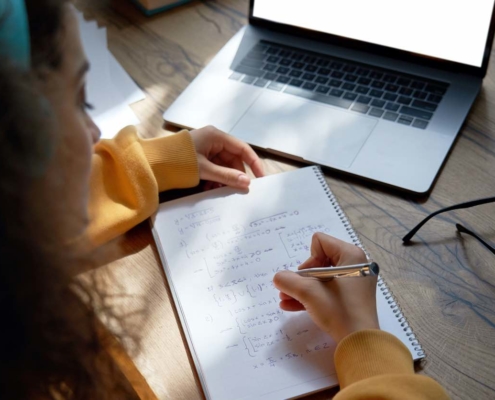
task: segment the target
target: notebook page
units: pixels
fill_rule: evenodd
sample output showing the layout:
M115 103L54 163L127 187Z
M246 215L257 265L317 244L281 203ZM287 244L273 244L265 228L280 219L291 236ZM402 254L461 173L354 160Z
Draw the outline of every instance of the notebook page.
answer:
M311 239L314 232L323 232L352 243L352 238L324 190L313 166L294 171L253 180L248 195L226 187L162 204L154 220L154 233L181 318L207 398L218 400L249 399L277 399L294 397L336 385L337 381L333 364L334 342L317 328L305 312L290 313L280 310L278 294L272 283L273 275L279 270L295 270L309 255ZM380 305L380 320L400 333L401 329L389 306Z

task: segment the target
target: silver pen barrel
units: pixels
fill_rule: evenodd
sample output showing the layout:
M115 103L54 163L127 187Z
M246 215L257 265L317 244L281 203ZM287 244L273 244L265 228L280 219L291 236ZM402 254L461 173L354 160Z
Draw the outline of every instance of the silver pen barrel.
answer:
M314 268L296 271L297 274L304 277L312 277L324 280L330 280L335 278L352 277L375 276L379 274L379 267L377 263L373 262L347 266L335 267Z

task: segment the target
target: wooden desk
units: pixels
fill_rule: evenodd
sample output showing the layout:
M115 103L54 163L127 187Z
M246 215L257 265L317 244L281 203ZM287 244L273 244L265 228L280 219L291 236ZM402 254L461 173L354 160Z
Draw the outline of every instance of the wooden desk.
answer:
M454 399L495 399L495 257L470 237L456 235L455 222L459 221L495 243L495 205L488 205L444 215L429 222L421 231L414 245L406 247L401 244L401 237L428 213L442 207L467 200L495 194L495 61L493 59L482 91L429 197L417 199L342 175L327 174L328 182L368 249L380 263L384 275L427 354L421 372L439 381ZM133 106L142 123L140 129L142 136L151 137L162 134L162 113L226 42L246 21L249 0L197 1L172 11L149 18L143 16L126 0L88 0L79 2L78 6L88 18L95 18L108 29L109 47L118 60L146 92L147 99ZM147 224L142 224L127 234L120 247L120 259L99 270L100 275L111 274L112 292L117 295L114 302L127 317L128 324L141 336L141 353L131 355L159 399L190 400L203 398L187 353L155 246ZM303 166L261 153L267 173L274 173ZM329 391L309 397L313 399L327 399L336 391Z

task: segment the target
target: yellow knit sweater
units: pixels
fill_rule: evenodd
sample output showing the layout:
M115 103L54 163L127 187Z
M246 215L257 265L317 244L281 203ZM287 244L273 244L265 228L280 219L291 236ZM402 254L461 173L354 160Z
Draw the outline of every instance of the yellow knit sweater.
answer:
M92 166L90 203L89 207L90 217L89 236L95 245L100 245L120 235L147 218L157 209L159 192L171 189L192 187L200 183L195 148L189 133L186 130L174 135L155 139L140 139L134 127L130 126L124 129L112 140L101 140L95 147ZM337 347L334 358L341 389L335 400L394 399L406 400L413 399L448 399L447 394L439 384L432 379L414 373L412 357L408 349L393 335L377 330L368 330L354 333L342 340Z

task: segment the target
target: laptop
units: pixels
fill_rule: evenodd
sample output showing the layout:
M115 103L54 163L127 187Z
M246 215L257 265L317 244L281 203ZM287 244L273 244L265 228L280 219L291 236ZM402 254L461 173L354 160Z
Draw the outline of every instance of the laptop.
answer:
M418 194L429 192L481 87L487 68L494 32L494 0L461 1L433 0L398 1L394 0L361 0L345 1L311 0L250 0L249 25L241 29L220 51L163 115L166 121L179 127L194 128L212 125L241 139L257 148L306 163L316 164Z

